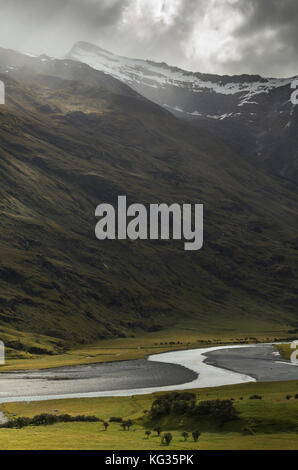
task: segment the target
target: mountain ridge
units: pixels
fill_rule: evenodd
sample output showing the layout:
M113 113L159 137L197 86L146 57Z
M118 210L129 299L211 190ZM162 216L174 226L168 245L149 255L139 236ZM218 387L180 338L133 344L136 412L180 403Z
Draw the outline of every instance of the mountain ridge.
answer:
M66 57L87 63L94 68L113 76L128 85L147 98L165 108L177 117L191 122L194 126L210 130L244 157L249 159L257 166L261 166L268 171L298 183L298 110L290 101L292 92L291 83L298 77L284 78L266 78L256 75L242 75L224 76L189 72L175 67L144 60L121 57L90 44L80 42L73 47Z

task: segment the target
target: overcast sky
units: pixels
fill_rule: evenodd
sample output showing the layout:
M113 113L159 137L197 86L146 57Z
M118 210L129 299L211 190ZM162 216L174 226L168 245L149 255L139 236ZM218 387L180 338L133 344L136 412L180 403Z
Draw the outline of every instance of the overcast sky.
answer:
M298 75L298 0L0 0L0 46L37 54L45 53L55 56L63 56L77 40L88 41L117 53L128 56L162 61L194 71L231 74L236 73L256 73L268 76L289 76Z

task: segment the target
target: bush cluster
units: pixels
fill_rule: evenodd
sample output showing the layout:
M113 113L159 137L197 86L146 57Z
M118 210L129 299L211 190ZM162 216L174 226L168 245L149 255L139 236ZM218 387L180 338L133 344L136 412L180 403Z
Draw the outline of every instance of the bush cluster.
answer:
M178 393L174 392L159 396L153 403L151 409L151 415L153 419L159 418L167 415L173 412L177 414L184 414L186 413L195 407L196 399L196 394L189 392Z
M60 415L46 414L40 414L32 418L26 417L19 417L15 419L9 421L1 425L0 427L5 428L21 428L26 427L31 425L34 426L50 425L63 422L98 422L101 420L95 416L84 416L86 415L71 416L67 414Z
M218 419L223 422L230 421L237 417L236 409L234 408L232 400L217 400L203 401L196 404L196 397L195 393L186 392L182 393L171 393L162 395L153 402L151 410L151 418L156 419L169 415L170 413L179 414L188 414L194 416L209 416Z
M109 422L121 423L123 422L123 418L119 417L111 417L109 420Z
M218 419L223 422L230 421L236 419L237 415L236 409L234 407L232 400L221 400L217 399L217 400L202 401L197 405L193 411L193 414L199 416L210 416Z

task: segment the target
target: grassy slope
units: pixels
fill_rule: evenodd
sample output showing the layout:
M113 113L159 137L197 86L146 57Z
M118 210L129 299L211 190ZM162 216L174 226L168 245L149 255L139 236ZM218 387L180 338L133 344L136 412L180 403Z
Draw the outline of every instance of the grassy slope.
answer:
M0 309L0 333L16 358L32 357L32 347L63 353L63 347L98 342L117 336L142 336L145 331L179 330L182 326L202 338L236 338L240 335L272 337L283 335L297 323L297 194L295 189L256 170L207 133L193 129L113 80L86 67L79 71L79 64L52 61L45 71L33 58L26 68L6 74L7 106L0 108L0 212L1 216ZM185 253L181 242L97 242L94 236L94 210L99 202L114 202L117 194L127 194L130 202L205 202L205 247L201 252Z
M208 389L196 390L199 400L223 398L222 399L234 398L240 419L219 428L215 423L197 422L190 418L186 419L172 416L158 423L162 425L164 431L172 431L174 438L170 449L297 449L298 413L298 399L286 400L286 395L297 393L297 381L275 383L254 383ZM164 448L154 433L147 441L144 434L146 429L152 429L157 423L147 423L143 410L149 410L155 395L130 397L50 401L44 402L5 404L0 407L8 416L14 415L31 417L42 412L68 413L73 415L84 414L94 415L106 420L112 416L135 420L135 425L130 432L121 431L119 424L111 424L108 431L104 432L100 423L74 423L35 428L31 427L20 430L0 430L0 449L107 449L111 450L132 449L160 449ZM179 434L184 430L191 431L198 428L203 432L198 444L189 441L185 443ZM250 400L249 396L256 394L264 396L262 400Z

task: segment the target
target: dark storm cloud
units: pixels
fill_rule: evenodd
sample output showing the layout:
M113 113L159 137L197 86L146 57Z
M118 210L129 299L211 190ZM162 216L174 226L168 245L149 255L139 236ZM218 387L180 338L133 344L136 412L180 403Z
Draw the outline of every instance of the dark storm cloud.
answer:
M279 29L297 29L298 5L297 0L240 0L238 3L238 8L243 12L246 17L246 22L239 30L240 33L245 34L249 34L252 32L257 32L261 30L265 27L273 27Z
M245 20L241 26L235 29L234 33L235 41L238 41L238 49L240 57L240 61L227 61L226 68L232 68L235 72L246 71L252 71L262 73L266 75L279 75L284 76L298 74L298 4L297 0L238 0L237 7L242 14Z
M163 61L193 70L223 73L259 73L264 75L279 76L293 75L298 73L298 49L297 45L298 33L298 0L293 0L0 0L0 46L13 48L37 54L45 52L51 55L60 56L67 52L75 42L80 40L89 41L124 55Z

